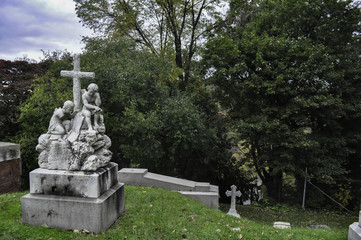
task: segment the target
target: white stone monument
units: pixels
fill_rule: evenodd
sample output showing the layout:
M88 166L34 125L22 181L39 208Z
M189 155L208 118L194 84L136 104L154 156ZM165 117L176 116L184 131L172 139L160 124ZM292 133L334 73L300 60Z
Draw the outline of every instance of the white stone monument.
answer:
M24 223L40 226L45 225L56 228L86 230L97 233L107 230L121 214L125 208L124 184L117 182L118 165L110 162L112 154L109 150L112 141L105 133L105 127L102 112L100 106L101 102L97 84L91 83L86 90L81 90L80 78L94 78L94 73L80 72L80 58L77 54L74 59L74 71L61 71L61 76L68 77L73 77L73 94L75 104L71 101L66 101L62 108L55 109L49 124L48 132L39 137L36 150L40 152L39 159L39 168L30 173L30 193L21 198L22 210L22 219Z
M234 185L231 186L231 191L226 191L226 195L229 197L231 197L231 206L227 214L235 217L240 218L240 215L237 213L236 208L236 197L240 197L241 196L241 192L239 191L237 191L237 187Z
M359 221L357 222L355 222L349 226L348 239L349 240L361 240L361 210L359 213Z
M291 229L291 224L289 222L285 222L277 221L278 222L274 222L273 226L274 228L283 229Z

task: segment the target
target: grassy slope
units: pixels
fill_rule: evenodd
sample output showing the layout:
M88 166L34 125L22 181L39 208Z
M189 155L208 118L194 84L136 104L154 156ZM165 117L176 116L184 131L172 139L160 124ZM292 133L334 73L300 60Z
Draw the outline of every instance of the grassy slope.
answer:
M17 193L0 195L0 239L113 239L231 239L298 239L302 240L313 239L347 239L347 228L334 228L330 230L299 228L295 227L290 230L285 230L273 229L271 225L263 223L254 222L246 219L247 215L241 213L244 217L239 219L228 216L223 212L210 209L197 202L173 192L160 189L141 187L136 187L126 186L126 211L106 233L96 234L98 235L77 233L70 231L63 231L41 227L29 226L21 223L21 212L20 197L26 193ZM232 231L231 228L241 228L240 232ZM256 210L262 212L262 208Z

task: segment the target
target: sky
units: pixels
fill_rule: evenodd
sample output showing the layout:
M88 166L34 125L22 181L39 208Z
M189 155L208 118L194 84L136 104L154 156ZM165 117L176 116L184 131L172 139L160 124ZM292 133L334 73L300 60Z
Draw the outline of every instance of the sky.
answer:
M26 57L38 61L44 57L41 49L46 52L60 50L66 50L72 53L80 53L85 45L81 42L82 36L92 36L92 30L83 27L76 15L75 8L75 3L71 0L0 0L0 59L13 60Z

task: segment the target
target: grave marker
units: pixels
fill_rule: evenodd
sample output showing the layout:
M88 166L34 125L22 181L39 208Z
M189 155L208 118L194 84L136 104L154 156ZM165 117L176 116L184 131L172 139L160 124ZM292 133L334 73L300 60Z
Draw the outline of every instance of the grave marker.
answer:
M231 197L231 206L227 215L230 215L235 217L240 218L240 215L237 213L236 208L236 197L240 197L242 195L240 191L237 191L237 187L234 185L231 186L231 191L226 191L226 195L229 197Z

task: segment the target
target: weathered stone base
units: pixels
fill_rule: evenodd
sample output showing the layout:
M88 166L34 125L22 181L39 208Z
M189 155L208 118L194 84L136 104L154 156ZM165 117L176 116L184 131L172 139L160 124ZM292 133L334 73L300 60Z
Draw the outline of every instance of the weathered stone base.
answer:
M348 239L349 240L361 240L361 229L359 225L359 222L356 222L354 223L349 226Z
M240 216L235 209L230 209L227 214L228 215L238 218L240 218Z
M22 222L31 225L39 226L46 225L55 228L67 230L70 229L76 229L80 230L85 229L91 232L98 233L107 230L116 220L124 210L125 204L125 195L124 184L118 182L98 198L88 198L64 196L37 194L33 194L29 193L21 198L22 212Z
M75 171L57 170L51 170L39 168L30 172L30 193L39 194L54 195L78 197L82 197L95 198L99 197L117 183L117 173L118 171L117 164L111 162L105 167L101 168L94 172Z

